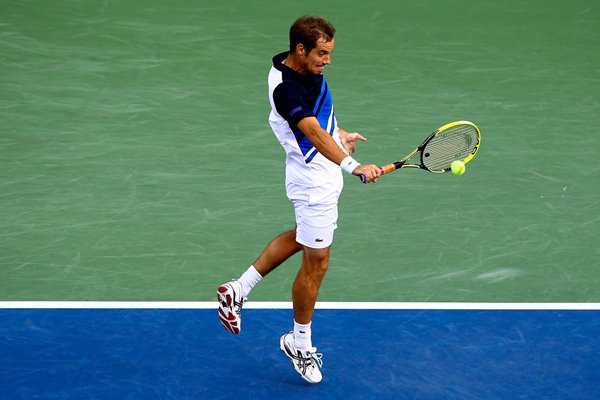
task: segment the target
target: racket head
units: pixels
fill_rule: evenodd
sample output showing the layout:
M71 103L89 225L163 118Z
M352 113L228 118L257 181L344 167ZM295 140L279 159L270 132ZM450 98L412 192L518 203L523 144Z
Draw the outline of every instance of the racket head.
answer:
M476 155L481 143L481 134L479 128L473 123L469 121L456 121L447 124L439 128L428 137L421 147L420 156L420 165L419 167L434 173L444 173L450 171L452 162L458 160L462 161L466 164Z

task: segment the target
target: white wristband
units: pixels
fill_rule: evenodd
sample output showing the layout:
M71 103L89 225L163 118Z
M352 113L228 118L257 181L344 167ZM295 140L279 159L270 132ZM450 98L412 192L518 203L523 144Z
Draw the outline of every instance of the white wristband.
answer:
M342 160L340 164L340 167L345 171L350 174L352 174L355 168L359 166L361 164L350 156L348 156Z

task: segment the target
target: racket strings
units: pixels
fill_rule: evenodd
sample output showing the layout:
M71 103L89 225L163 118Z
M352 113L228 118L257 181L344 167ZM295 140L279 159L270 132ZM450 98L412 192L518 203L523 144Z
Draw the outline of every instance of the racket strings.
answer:
M422 159L424 166L433 171L440 171L449 169L452 162L456 160L464 160L474 151L478 143L478 134L476 128L470 125L456 125L444 131L440 132L429 141L423 150L422 155Z

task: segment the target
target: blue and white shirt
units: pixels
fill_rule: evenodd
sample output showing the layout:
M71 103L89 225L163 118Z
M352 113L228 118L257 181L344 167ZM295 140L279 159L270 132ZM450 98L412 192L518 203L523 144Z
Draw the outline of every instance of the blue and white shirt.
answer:
M273 65L268 76L269 96L272 110L268 119L273 131L286 152L286 183L308 187L319 187L329 185L335 190L341 190L343 179L340 167L323 156L297 126L299 121L307 117L316 117L321 127L329 133L341 149L345 151L341 143L333 106L332 97L325 79L322 75L303 75L283 64L289 52L284 52L273 57Z

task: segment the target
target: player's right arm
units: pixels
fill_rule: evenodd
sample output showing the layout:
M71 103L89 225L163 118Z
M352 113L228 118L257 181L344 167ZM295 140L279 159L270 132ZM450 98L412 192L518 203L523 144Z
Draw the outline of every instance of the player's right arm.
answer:
M316 117L305 117L298 122L297 126L321 154L339 166L348 155L338 145L334 140L320 125ZM380 168L373 164L362 164L353 169L352 174L356 176L364 175L366 178L366 183L376 182L381 173Z

